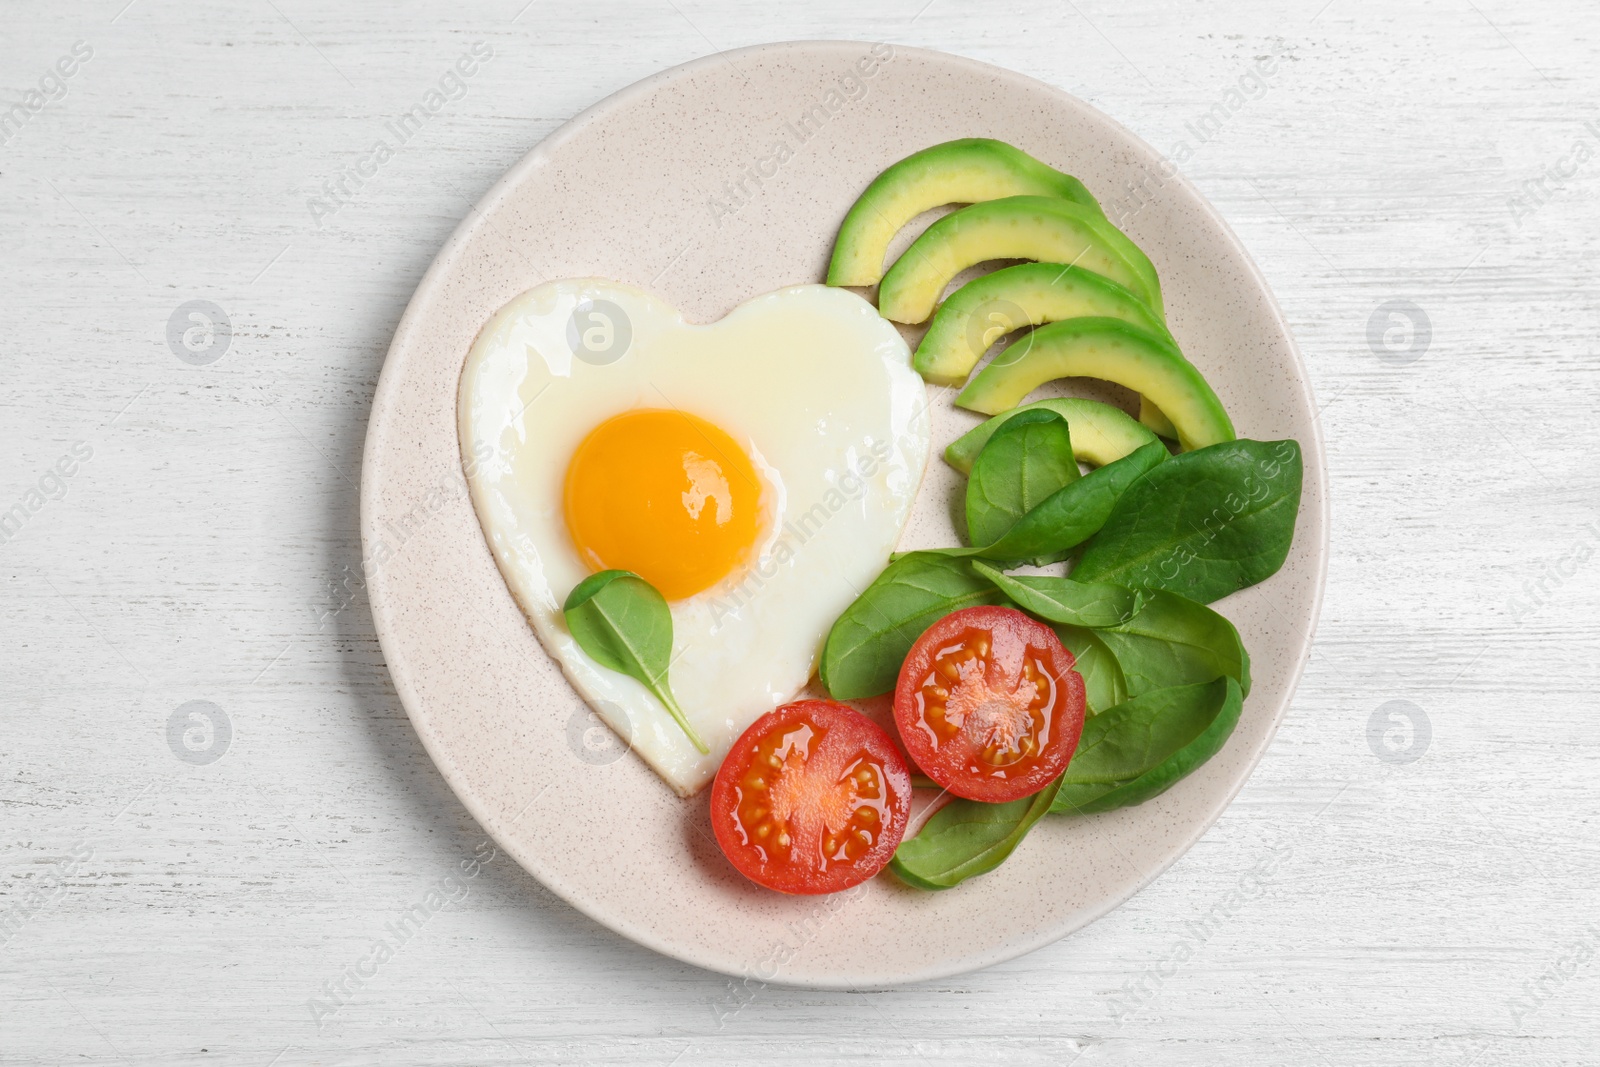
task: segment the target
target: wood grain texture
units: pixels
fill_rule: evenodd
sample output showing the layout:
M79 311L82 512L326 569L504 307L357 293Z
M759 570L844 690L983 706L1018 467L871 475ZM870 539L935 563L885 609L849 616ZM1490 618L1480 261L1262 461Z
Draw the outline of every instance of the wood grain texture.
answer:
M82 5L12 2L0 16L0 107L25 98L81 40L94 52L0 147L0 511L41 491L0 557L0 1063L376 1063L1425 1064L1595 1063L1600 1042L1596 821L1600 814L1600 592L1595 331L1600 313L1600 16L1555 0L1041 3L745 4L684 0L631 3L263 3L97 0ZM747 988L636 948L573 911L500 857L475 876L319 1027L307 1005L483 841L416 741L390 686L361 593L355 504L365 417L384 351L404 303L445 236L504 169L569 116L640 77L719 48L808 37L849 37L939 48L1021 70L1090 100L1182 163L1251 249L1295 326L1325 412L1335 525L1328 593L1312 664L1273 748L1222 822L1156 883L1105 919L1042 952L956 981L854 994ZM479 41L495 51L413 138L321 219L308 207ZM180 361L167 342L169 317L190 299L215 302L233 324L226 353L203 367ZM220 706L233 731L224 757L202 766L175 757L167 723L193 699ZM1368 739L1375 712L1395 700L1430 728L1414 762L1380 759ZM1380 309L1409 300L1428 317L1426 346ZM1263 55L1276 69L1235 108L1227 94ZM92 454L65 477L46 474L80 441ZM1099 41L1094 63L1063 62L1070 40Z

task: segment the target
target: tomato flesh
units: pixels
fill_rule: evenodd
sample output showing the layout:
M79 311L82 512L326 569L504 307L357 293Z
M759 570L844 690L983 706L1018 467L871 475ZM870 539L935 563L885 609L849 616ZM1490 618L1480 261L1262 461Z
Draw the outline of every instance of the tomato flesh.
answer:
M934 624L915 642L901 669L894 699L894 716L908 755L925 774L951 793L969 799L996 803L1019 799L1041 790L1064 771L1076 748L1085 715L1085 688L1072 656L1051 628L1010 607L980 606L954 612Z
M903 836L910 810L911 788L908 768L891 738L873 722L845 704L810 699L784 705L758 719L734 744L716 776L711 797L712 828L723 851L741 874L764 886L790 894L822 894L849 888L875 875L890 861Z

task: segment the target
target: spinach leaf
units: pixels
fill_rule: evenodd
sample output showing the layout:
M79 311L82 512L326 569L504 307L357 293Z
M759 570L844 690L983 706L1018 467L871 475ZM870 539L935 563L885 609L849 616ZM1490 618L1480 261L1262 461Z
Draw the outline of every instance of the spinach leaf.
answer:
M1124 781L1145 773L1198 736L1214 716L1225 690L1223 678L1204 683L1172 687L1132 698L1085 723L1076 752L1064 775L1064 782L1069 785L1106 784Z
M976 557L1001 562L1036 560L1047 562L1061 558L1062 554L1095 534L1108 519L1118 499L1134 484L1170 455L1161 442L1150 442L1126 456L1097 469L1058 490L1021 517L1011 529L993 543L977 547L928 550L927 554L958 558Z
M1116 583L1144 589L1167 589L1205 604L1263 580L1277 571L1286 559L1298 514L1302 482L1302 459L1297 441L1267 442L1236 440L1185 453L1164 464L1125 493L1097 535L1087 545L1073 575L1080 581Z
M1091 584L1060 577L1021 575L1007 575L983 563L975 563L975 569L994 583L1000 591L1021 608L1048 622L1090 628L1114 627L1129 622L1142 608L1148 594L1109 584Z
M1233 732L1240 718L1243 696L1236 682L1228 678L1228 691L1222 707L1210 725L1194 740L1149 772L1079 807L1080 812L1086 814L1142 803L1162 793L1210 759L1222 748Z
M1234 625L1214 610L1163 590L1145 592L1103 583L1083 583L1070 578L1005 574L978 562L973 566L1019 607L1052 624L1079 661L1078 672L1084 676L1091 715L1130 697L1170 687L1193 684L1224 676L1236 678L1247 695L1250 685L1248 656Z
M1003 602L1003 597L987 579L975 572L968 560L934 552L911 552L896 559L845 611L831 628L821 656L820 679L831 695L841 700L874 696L894 689L903 660L916 640L934 622L953 611L970 606Z
M1208 682L1162 689L1133 698L1085 721L1077 750L1062 777L1062 786L1051 808L1057 812L1081 810L1155 771L1202 736L1232 699L1238 697L1239 685L1230 678L1217 678Z
M595 573L574 587L564 605L566 625L581 649L603 667L635 678L656 696L702 755L710 751L694 731L669 688L667 676L672 654L673 624L670 610L661 594L641 577L629 571L611 570Z
M1126 622L1099 629L1095 633L1119 663L1130 697L1166 688L1192 684L1224 676L1236 679L1246 695L1250 689L1249 660L1237 630L1229 620L1207 607L1170 592L1159 590L1143 594L1141 610Z
M1016 415L991 436L974 463L966 490L965 507L970 544L986 545L999 539L1027 513L1052 494L1080 477L1066 420L1056 412L1040 409Z
M1099 786L1075 787L1063 785L1051 811L1089 814L1142 803L1159 795L1218 753L1236 728L1242 709L1243 694L1238 683L1231 678L1217 679L1226 685L1220 707L1208 725L1192 740L1151 769L1136 777L1109 788Z
M916 836L900 843L890 866L902 880L917 888L935 890L951 888L966 879L993 869L1007 858L1030 829L1051 808L1061 783L1059 778L1037 794L1007 803L993 804L957 798L933 815Z
M1024 515L1003 536L985 547L971 550L973 554L989 560L1006 561L1054 558L1096 534L1108 520L1121 496L1170 456L1161 442L1150 442L1124 457L1097 469L1060 489Z
M1128 697L1127 686L1120 664L1094 630L1057 624L1053 627L1064 644L1075 658L1077 670L1085 681L1087 713L1092 716L1124 702Z

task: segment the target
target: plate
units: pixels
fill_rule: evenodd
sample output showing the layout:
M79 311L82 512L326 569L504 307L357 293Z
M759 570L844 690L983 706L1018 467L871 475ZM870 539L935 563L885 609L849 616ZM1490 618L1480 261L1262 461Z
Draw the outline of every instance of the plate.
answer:
M502 849L572 906L635 942L698 966L763 982L823 988L870 988L947 976L1006 960L1054 941L1113 909L1175 862L1219 816L1267 748L1309 654L1327 560L1324 455L1306 375L1287 327L1260 274L1219 215L1148 146L1095 109L1061 91L1006 70L935 52L854 41L770 44L707 57L638 82L581 114L538 145L491 189L438 254L403 315L380 376L365 446L360 515L369 595L377 632L400 699L441 774ZM695 322L711 322L754 295L823 278L836 227L857 195L885 166L922 147L969 135L1002 139L1082 179L1160 270L1172 331L1221 396L1242 437L1299 439L1306 460L1303 504L1293 549L1282 572L1220 604L1251 650L1255 684L1225 751L1161 797L1137 807L1086 818L1046 818L1000 870L943 893L915 892L885 875L832 898L788 898L747 883L725 862L709 832L707 793L683 801L598 725L541 647L498 573L465 490L454 418L458 377L476 332L509 299L544 280L597 276L651 289ZM959 477L934 457L901 548L955 543L948 504ZM931 389L935 453L977 419Z

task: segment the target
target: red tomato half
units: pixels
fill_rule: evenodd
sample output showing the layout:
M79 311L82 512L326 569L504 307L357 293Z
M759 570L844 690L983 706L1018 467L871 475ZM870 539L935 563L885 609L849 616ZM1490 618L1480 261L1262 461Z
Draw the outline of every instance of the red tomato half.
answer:
M915 642L902 667L894 697L894 714L907 754L926 775L957 796L998 804L1037 793L1063 772L1076 749L1085 715L1085 687L1072 656L1051 628L1010 607L980 606L956 611L935 623Z
M875 875L890 861L903 836L909 815L912 785L906 763L888 733L847 705L826 700L807 700L784 705L758 719L735 743L716 776L710 800L713 830L726 856L743 875L764 886L789 894L823 894L849 888Z

